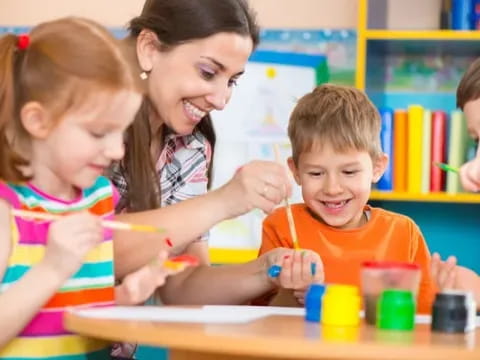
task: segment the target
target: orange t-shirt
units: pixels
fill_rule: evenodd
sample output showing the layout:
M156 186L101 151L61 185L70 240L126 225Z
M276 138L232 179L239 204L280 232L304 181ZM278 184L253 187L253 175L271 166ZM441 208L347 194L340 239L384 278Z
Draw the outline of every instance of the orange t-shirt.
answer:
M408 217L381 209L367 206L365 210L370 212L369 221L363 226L353 229L340 229L329 226L314 218L308 209L304 204L294 204L292 210L300 248L312 250L319 254L323 262L325 274L325 283L331 283L350 284L360 286L360 278L361 262L366 261L397 261L414 263L420 266L422 274L418 297L417 313L430 313L436 290L430 275L430 254L426 243L417 225ZM290 235L285 208L279 208L264 220L262 242L259 255L278 247L294 248Z

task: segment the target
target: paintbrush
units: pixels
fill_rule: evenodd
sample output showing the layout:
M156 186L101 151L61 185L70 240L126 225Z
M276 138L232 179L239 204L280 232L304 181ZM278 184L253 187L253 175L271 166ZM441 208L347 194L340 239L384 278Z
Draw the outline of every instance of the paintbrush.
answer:
M167 231L165 229L149 225L132 224L128 223L121 222L108 220L102 220L101 222L103 227L118 230L125 230L142 232L159 233L163 233ZM60 219L63 215L58 215L47 213L32 211L13 209L11 211L12 215L16 217L27 218L32 218L42 220L47 220L51 221Z
M436 162L434 162L434 165L438 167L442 170L448 172L459 173L459 168L452 166L448 164Z
M287 218L290 232L293 244L294 249L300 249L297 236L293 215L289 201L287 197L285 197L284 201L286 209ZM273 147L274 152L275 156L275 160L277 163L281 163L281 158L278 144L274 144Z

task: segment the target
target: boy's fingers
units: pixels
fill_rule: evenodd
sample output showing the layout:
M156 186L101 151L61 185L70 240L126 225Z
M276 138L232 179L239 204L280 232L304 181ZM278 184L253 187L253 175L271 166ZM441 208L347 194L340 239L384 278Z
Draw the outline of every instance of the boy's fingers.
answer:
M319 283L323 283L324 281L324 272L323 263L319 258L319 260L313 263L313 264L317 265L315 267L314 281L313 282L318 284Z
M312 270L312 264L313 260L311 255L307 252L304 252L302 256L302 262L301 269L302 267L301 275L302 287L303 289L303 285L311 283L313 279ZM315 271L316 273L316 268Z
M295 251L294 260L292 266L292 271L291 278L292 288L296 288L300 286L303 280L302 272L303 268L302 266L303 264L303 256L302 251Z
M292 286L292 262L293 264L292 256L287 257L289 258L284 258L282 265L282 269L279 277L280 285L284 288L291 288Z

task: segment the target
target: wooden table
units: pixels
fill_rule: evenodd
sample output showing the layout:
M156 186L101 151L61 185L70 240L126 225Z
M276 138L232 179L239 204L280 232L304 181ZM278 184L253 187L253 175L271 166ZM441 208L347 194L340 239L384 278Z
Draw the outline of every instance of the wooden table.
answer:
M268 359L379 359L412 360L416 359L447 360L455 360L480 359L480 331L463 334L446 334L430 332L428 325L417 325L414 332L391 332L378 330L373 327L363 325L358 328L327 328L317 324L305 322L301 316L270 316L245 324L227 325L207 324L170 323L124 320L111 320L82 317L75 314L67 314L65 320L66 327L71 331L93 337L116 341L124 341L170 348L170 360L205 360L210 359L221 360L230 359L234 360L245 359L251 360Z

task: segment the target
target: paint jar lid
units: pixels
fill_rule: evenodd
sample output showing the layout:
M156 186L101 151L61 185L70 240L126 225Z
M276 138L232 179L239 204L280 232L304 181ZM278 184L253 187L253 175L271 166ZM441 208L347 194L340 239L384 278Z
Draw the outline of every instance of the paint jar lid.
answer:
M366 261L362 263L362 267L364 268L381 269L390 269L397 268L413 270L418 270L420 269L419 265L412 263L403 262L387 261Z

